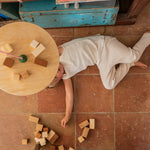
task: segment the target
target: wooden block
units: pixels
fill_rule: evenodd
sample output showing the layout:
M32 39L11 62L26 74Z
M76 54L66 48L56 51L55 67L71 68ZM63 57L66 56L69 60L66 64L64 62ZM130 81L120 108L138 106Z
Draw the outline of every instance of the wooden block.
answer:
M22 139L22 143L23 145L27 145L28 141L28 139Z
M41 138L39 139L40 141L40 145L42 146L46 145L46 141L45 138Z
M43 124L37 124L36 127L36 131L42 131L43 128Z
M6 57L3 63L3 65L4 65L10 68L14 65L14 60L8 57Z
M36 57L42 52L44 51L45 47L41 44L39 44L38 47L35 48L32 52L32 54Z
M89 125L89 124L88 120L86 120L82 122L79 124L79 126L81 129Z
M38 138L34 138L36 143L36 144L40 143L40 139Z
M30 75L28 71L24 71L20 73L22 79L25 79L29 77L29 75Z
M36 143L35 148L34 146L34 150L42 150L40 149L41 147L40 143Z
M42 132L42 136L43 138L47 138L48 136L48 132L44 131L46 132Z
M33 40L30 44L31 47L36 48L39 44L39 42L35 40Z
M43 59L37 58L36 57L34 63L42 66L46 67L48 63L49 62Z
M81 135L79 138L78 136L78 141L81 143L85 140Z
M29 121L36 123L38 123L39 119L39 118L33 116L29 116Z
M7 43L7 44L2 45L0 49L1 50L5 52L9 53L13 51L12 46L11 48L10 44Z
M65 150L63 145L59 146L58 145L58 150Z
M46 127L44 127L43 130L43 132L48 132L50 130Z
M50 139L50 143L52 144L56 143L54 142L60 137L56 134Z
M69 149L70 150L74 150L71 146Z
M35 137L37 138L41 138L42 134L39 132L35 132Z
M95 129L95 119L89 119L90 125L89 124L90 129Z
M83 129L82 136L83 137L87 138L87 136L89 132L89 128L87 127L86 127Z
M48 135L47 140L50 141L51 139L55 134L56 133L52 130L51 129Z
M14 77L13 75L14 80L20 80L21 79L21 75L18 73L14 73Z
M50 145L50 150L56 150L56 146L52 145Z

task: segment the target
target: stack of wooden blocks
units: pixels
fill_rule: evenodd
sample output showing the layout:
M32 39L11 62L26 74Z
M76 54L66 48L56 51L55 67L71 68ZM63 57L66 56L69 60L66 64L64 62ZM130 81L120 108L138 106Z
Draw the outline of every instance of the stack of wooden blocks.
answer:
M47 67L48 63L48 61L37 57L45 50L45 47L43 46L44 45L35 40L34 40L30 43L30 47L31 46L33 50L32 53L34 56L35 57L34 62L35 64L45 67ZM17 71L17 73L15 72L13 76L14 80L19 80L28 78L30 75L29 71L28 70L24 70L24 71L18 73ZM11 45L7 43L3 44L0 48L0 51L5 53L5 55L13 51L13 49ZM13 67L15 60L9 57L6 57L3 63L3 65L10 68Z
M46 145L46 138L51 144L55 144L53 143L60 137L52 130L48 131L50 130L42 124L38 123L39 122L39 118L33 117L35 116L30 116L29 119L29 121L36 123L36 130L34 134L35 135L35 139L36 143L40 143L41 147L42 146Z
M91 129L95 129L95 119L88 119L90 120L86 120L80 123L79 126L82 130L83 128L82 134L79 138L78 136L78 140L81 144L84 140L85 142L85 140L88 136L89 130Z
M36 123L36 127L34 135L35 135L35 141L37 145L38 143L42 146L46 145L46 142L49 141L51 145L50 146L50 150L56 150L57 146L55 145L54 145L56 141L59 137L54 130L50 129L52 130L49 130L48 127L44 127L44 125L39 123L39 118L33 116L29 116L29 121ZM61 146L58 146L58 150L63 150L65 149L63 145L59 145ZM28 139L23 139L22 142L22 144L25 143L25 140L28 141ZM71 146L69 149L70 150L74 150ZM27 142L26 143L27 145Z
M35 40L33 40L30 45L34 50L32 51L32 55L33 54L35 58L34 63L42 66L45 67L47 66L48 62L46 60L36 57L39 56L45 49L45 47L43 46L44 45Z
M15 80L19 80L28 78L30 74L29 73L26 69L25 71L23 71L19 73L14 73L14 76L13 76ZM10 44L6 43L4 44L0 47L0 50L3 52L9 53L13 51L13 49ZM3 63L3 65L10 68L13 67L15 61L13 61L15 60L9 57L6 57Z
M3 52L9 53L13 51L13 49L10 44L6 43L4 44L0 47L0 50ZM8 67L11 68L14 64L14 60L12 58L8 57L6 57L3 63L3 65Z

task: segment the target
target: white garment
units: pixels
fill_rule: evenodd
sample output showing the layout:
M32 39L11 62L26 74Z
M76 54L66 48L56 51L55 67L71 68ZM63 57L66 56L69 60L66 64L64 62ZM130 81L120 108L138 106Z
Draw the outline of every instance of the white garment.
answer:
M101 35L92 36L84 38L76 39L70 42L64 43L66 44L61 45L64 49L63 53L60 57L60 63L64 66L65 72L66 73L63 77L63 79L67 79L71 77L77 73L85 69L89 66L91 66L95 64L98 66L100 73L101 79L105 88L108 89L113 89L123 78L127 73L129 71L130 67L134 65L134 62L138 61L146 47L150 44L150 33L145 33L142 37L132 49L128 47L127 47L117 40L116 38L108 36L99 36ZM116 70L115 66L116 64L120 64L118 68Z
M61 46L64 50L61 56L60 57L60 62L64 67L65 73L63 77L63 79L67 79L73 76L79 72L86 69L89 66L93 66L91 65L97 64L100 57L100 52L102 48L104 39L104 36L97 35L95 36L90 36L85 38L81 38L73 40L62 45Z

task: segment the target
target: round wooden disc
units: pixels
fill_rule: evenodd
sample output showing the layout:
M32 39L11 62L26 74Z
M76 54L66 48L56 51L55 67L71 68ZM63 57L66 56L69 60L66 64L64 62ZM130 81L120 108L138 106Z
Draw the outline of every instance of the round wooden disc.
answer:
M34 24L23 22L19 22L15 23L11 23L4 26L0 28L0 47L5 43L6 43L10 44L13 49L14 50L10 53L17 56L19 56L23 54L27 56L28 58L27 62L23 63L22 63L16 58L11 58L15 61L13 66L10 68L3 65L3 61L5 60L6 55L4 54L0 54L0 88L5 91L11 94L18 95L22 96L29 95L36 93L42 90L48 86L55 76L56 75L59 63L59 56L57 47L54 41L50 35L45 30L38 26ZM39 42L44 45L45 49L39 56L36 57L49 61L47 67L45 67L35 64L34 61L35 57L32 55L32 51L35 49L30 46L31 40L35 40ZM28 78L24 79L18 80L14 78L14 74L23 72L28 70L29 74L30 74Z

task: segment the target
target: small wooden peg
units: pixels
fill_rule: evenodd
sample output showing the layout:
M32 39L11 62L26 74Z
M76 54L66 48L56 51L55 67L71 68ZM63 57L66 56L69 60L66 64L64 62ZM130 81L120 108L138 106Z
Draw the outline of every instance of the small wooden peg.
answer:
M90 129L95 129L95 119L89 119L90 124L89 128L90 126Z
M79 138L78 136L78 141L81 143L85 140L81 135Z
M33 116L29 116L29 121L36 123L38 123L39 119L39 118Z
M83 137L87 138L87 136L89 132L89 128L85 127L83 130L82 135Z
M22 143L23 145L27 145L28 141L28 139L22 139Z
M89 125L89 124L88 120L86 120L82 122L79 124L79 126L81 129Z

